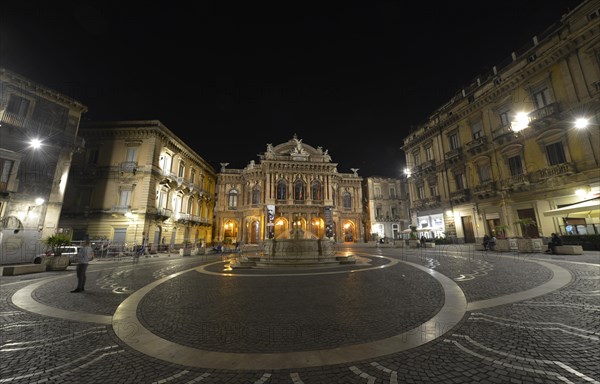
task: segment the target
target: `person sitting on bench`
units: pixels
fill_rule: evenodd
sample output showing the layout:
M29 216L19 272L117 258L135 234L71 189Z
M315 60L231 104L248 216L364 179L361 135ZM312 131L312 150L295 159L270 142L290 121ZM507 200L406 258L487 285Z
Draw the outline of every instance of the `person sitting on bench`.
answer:
M548 248L545 253L549 253L556 254L556 250L555 247L563 245L562 239L555 233L551 233L551 239L548 244Z

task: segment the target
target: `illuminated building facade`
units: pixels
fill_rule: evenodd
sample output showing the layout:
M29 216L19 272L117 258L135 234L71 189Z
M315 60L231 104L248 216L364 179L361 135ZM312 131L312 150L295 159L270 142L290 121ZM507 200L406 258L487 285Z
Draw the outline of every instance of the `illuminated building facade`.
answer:
M159 249L196 249L212 240L212 226L216 173L213 167L205 161L158 120L146 121L85 122L81 124L80 135L86 142L86 150L74 157L61 222L62 226L72 229L73 240L80 240L87 236L94 240L107 240L113 245L146 245L150 253Z
M0 260L0 264L30 263L36 254L44 252L45 247L42 240L61 231L59 223L72 155L83 146L83 141L77 137L81 116L88 109L81 103L9 70L0 67Z
M258 164L253 160L243 169L227 169L228 163L223 163L220 171L217 176L217 198L215 212L215 224L214 241L226 244L234 244L240 242L247 244L259 244L263 239L277 238L294 229L301 229L303 233L310 234L320 238L330 238L342 242L360 242L365 241L361 184L363 179L357 174L358 169L353 169L353 173L339 173L328 152L320 147L314 148L295 136L290 140L275 146L268 144L264 153L260 154Z
M395 240L405 238L402 234L404 230L409 229L410 222L410 218L407 211L405 196L404 180L399 178L375 177L367 177L363 183L364 190L363 192L365 204L365 225L369 241L381 240L382 238Z
M589 234L599 232L600 154L600 41L597 36L600 29L600 2L586 1L513 54L510 58L475 80L429 116L427 120L403 140L409 174L408 181L412 222L420 228L427 228L434 236L437 232L465 243L480 242L484 234L494 234L499 237L549 237L552 232ZM590 124L584 128L575 122L584 119Z

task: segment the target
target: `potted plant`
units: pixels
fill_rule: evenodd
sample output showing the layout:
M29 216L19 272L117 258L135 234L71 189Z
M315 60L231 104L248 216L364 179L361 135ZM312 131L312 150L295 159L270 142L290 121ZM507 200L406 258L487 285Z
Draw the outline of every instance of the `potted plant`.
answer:
M46 266L46 270L54 271L59 270L66 270L70 262L70 259L68 255L62 255L62 248L70 243L70 238L65 235L61 234L55 234L46 238L44 242L50 252L48 256L45 258Z
M529 233L529 227L537 225L534 219L530 218L524 218L516 221L513 224L521 226L523 231L524 238L520 239L517 239L517 247L520 252L541 252L543 243L541 239L536 239L530 238Z
M418 248L420 243L418 236L417 227L413 225L412 225L409 227L411 231L409 237L410 237L409 242L409 247L412 248Z
M509 239L507 235L507 231L510 227L507 225L498 225L494 227L496 242L496 251L516 251L517 247L516 240L512 239Z
M507 229L509 229L509 226L507 225L499 225L494 227L496 237L498 238L496 239L503 239L507 237L506 234Z

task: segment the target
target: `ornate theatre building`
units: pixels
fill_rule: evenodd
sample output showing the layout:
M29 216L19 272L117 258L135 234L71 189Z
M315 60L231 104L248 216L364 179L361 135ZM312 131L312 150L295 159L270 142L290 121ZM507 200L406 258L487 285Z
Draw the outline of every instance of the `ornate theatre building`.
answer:
M353 173L339 173L327 150L323 150L320 146L316 148L304 143L294 135L291 140L275 146L267 144L265 153L259 154L259 162L252 161L243 169L227 169L228 163L222 163L217 178L214 242L221 242L225 244L256 244L266 239L282 237L291 232L303 233L307 236L334 239L339 242L357 242L364 241L361 178L357 173L358 169L352 169Z

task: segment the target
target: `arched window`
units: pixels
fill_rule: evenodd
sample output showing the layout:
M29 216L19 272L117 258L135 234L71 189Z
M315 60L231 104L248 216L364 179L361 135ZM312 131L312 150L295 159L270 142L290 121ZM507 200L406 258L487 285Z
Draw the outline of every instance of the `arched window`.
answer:
M344 209L348 209L352 208L351 195L349 192L344 192L342 196L343 207Z
M297 180L294 184L294 200L304 200L305 198L305 185L303 181L301 180Z
M258 185L255 185L252 191L252 205L256 205L260 204L260 189Z
M277 200L287 200L287 185L286 180L282 179L278 181L277 186Z
M237 190L233 189L231 190L230 191L228 197L228 206L229 208L233 208L237 207L238 203L238 194Z
M317 200L319 201L323 200L323 197L321 184L318 180L314 180L311 184L311 195L313 200Z

